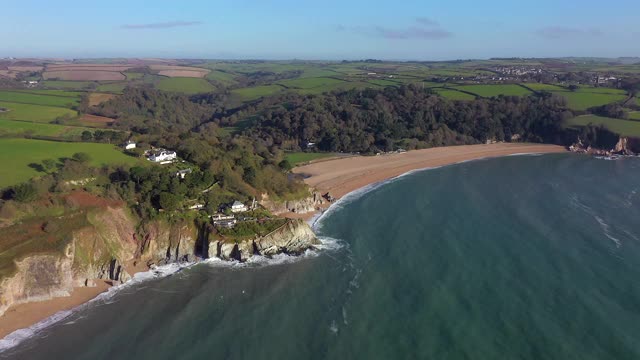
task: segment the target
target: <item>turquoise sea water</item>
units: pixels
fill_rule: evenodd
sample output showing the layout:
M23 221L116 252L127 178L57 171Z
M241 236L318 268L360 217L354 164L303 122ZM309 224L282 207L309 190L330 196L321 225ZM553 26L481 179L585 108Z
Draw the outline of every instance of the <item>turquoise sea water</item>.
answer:
M92 303L1 354L0 358L40 359L640 359L640 159L605 161L584 156L566 155L521 156L472 162L411 174L342 202L320 220L318 233L337 240L338 247L296 260L281 258L279 264L224 265L220 262L196 265L165 278L132 284L107 298Z

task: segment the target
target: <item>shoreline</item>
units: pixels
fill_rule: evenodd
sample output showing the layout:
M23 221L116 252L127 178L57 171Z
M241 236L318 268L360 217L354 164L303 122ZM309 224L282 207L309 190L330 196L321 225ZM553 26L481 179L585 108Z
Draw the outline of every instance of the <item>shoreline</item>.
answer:
M11 306L0 318L0 340L19 330L26 329L43 321L61 312L69 311L96 298L101 294L109 290L113 285L108 282L103 280L98 280L95 287L75 287L69 296L59 297L41 301L22 303Z
M27 329L60 313L72 310L95 299L112 288L119 285L110 280L98 279L94 279L96 286L90 287L74 287L69 296L55 297L47 300L21 303L15 304L8 308L4 314L0 316L0 342L13 333L17 331ZM141 264L134 266L133 260L126 262L125 267L132 278L137 274L152 270ZM2 347L0 347L0 352L2 352Z
M319 218L326 210L345 196L355 191L405 175L412 172L445 166L469 161L517 155L561 153L569 152L564 146L545 144L515 143L499 143L484 145L467 145L432 148L380 156L337 158L311 163L294 168L292 172L303 176L306 184L322 194L328 193L335 199L332 203L326 202L318 207L316 211L303 214L289 213L282 215L288 217L301 218L309 222L315 218Z
M280 215L284 217L302 218L313 226L326 212L330 207L349 194L412 172L469 161L514 155L556 153L568 152L563 146L536 144L511 144L503 143L486 145L466 145L426 149L394 154L368 157L361 156L339 157L311 163L294 168L293 172L305 176L305 183L323 194L329 192L335 199L332 203L326 202L315 211L303 214L290 213ZM11 307L0 317L0 341L18 330L27 329L64 311L70 311L94 299L111 288L113 284L103 280L98 280L95 287L76 287L68 297L59 297L43 301L18 304ZM132 277L141 272L149 271L141 266L135 267L127 263Z

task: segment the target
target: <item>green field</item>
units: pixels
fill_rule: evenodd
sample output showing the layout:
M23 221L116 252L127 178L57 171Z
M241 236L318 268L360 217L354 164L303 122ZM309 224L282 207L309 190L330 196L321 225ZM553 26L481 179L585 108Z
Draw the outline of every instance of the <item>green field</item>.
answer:
M79 104L79 97L72 97L53 95L49 95L21 92L8 91L0 90L0 101L42 105L61 107L70 107Z
M59 107L37 105L17 103L7 102L0 102L0 107L9 109L9 111L4 112L0 112L0 119L13 120L19 120L36 122L47 123L52 121L61 116L68 116L73 117L77 116L77 112L73 110Z
M568 90L560 86L550 84L536 83L523 83L523 85L535 91L550 91L548 92L557 91L568 91Z
M553 92L554 94L562 96L567 100L567 104L570 109L577 110L585 110L596 106L600 106L624 100L628 97L626 95L606 94L587 92Z
M74 97L79 97L86 92L71 91L65 90L39 90L31 89L29 90L7 90L7 91L24 93L42 95L56 96L67 97L76 98Z
M206 78L212 80L217 81L225 85L230 85L236 83L235 78L236 77L232 74L220 71L216 71L214 70L207 74Z
M0 188L9 186L26 181L33 177L42 174L28 165L34 163L40 163L42 160L49 159L70 158L74 153L80 152L84 152L90 155L92 159L91 164L95 166L100 166L108 164L133 164L139 161L134 158L126 155L117 149L114 145L89 143L71 143L26 139L0 139L0 161L6 170L2 172L2 176L0 176Z
M474 100L475 96L465 93L463 93L459 91L447 89L434 89L435 92L439 95L451 100Z
M640 137L640 121L625 120L603 117L592 115L582 115L569 120L566 126L573 127L577 127L586 126L590 124L595 125L603 125L611 131L623 136L629 136Z
M577 92L582 93L592 93L607 94L611 94L626 95L627 91L620 89L609 88L597 87L588 87L584 86L586 87L580 87L577 91Z
M291 153L287 153L285 157L288 162L293 166L300 165L311 161L336 156L332 153L314 153L296 152Z
M65 81L51 80L47 80L41 82L43 86L48 87L46 88L62 89L81 90L88 89L92 87L96 86L97 82L83 81Z
M629 112L629 119L636 120L640 120L640 111L631 111L633 112Z
M78 126L72 126L52 124L20 121L4 120L0 120L0 136L32 136L53 137L63 139L68 139L79 138L83 131L93 131L96 129Z
M518 85L508 84L506 85L467 85L457 86L451 87L456 89L461 90L475 94L482 97L493 97L501 95L510 96L523 96L531 94L530 91Z
M126 80L129 81L133 80L142 79L143 78L145 74L143 73L129 72L125 72L124 75L126 76Z
M284 90L284 88L280 86L276 85L268 85L264 86L260 86L252 87L237 89L233 90L231 93L237 96L244 101L249 101L258 99L261 97L266 96L273 95L280 92Z
M337 79L331 78L326 78L321 77L317 78L301 78L297 79L285 80L278 82L280 84L288 88L301 89L311 89L325 87L332 87L336 85L340 85L345 83L345 81Z
M126 87L128 83L106 83L108 84L103 84L99 85L96 89L97 91L102 92L121 94Z
M160 90L174 92L178 92L182 93L191 94L214 91L215 87L205 80L200 78L163 78L156 83L156 88Z

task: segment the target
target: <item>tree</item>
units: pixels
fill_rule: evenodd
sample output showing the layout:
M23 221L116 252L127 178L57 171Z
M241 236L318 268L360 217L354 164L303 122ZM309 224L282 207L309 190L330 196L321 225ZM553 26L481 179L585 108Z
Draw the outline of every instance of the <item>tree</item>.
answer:
M91 156L88 154L83 152L80 152L73 154L72 158L77 161L81 163L87 163L91 160Z
M180 199L175 195L171 193L167 192L162 192L159 196L159 203L160 207L168 211L172 211L177 209L180 203Z
M51 173L56 170L57 166L57 162L55 160L51 159L46 159L42 161L42 166L45 172L50 173Z
M292 165L290 163L287 159L283 159L278 165L281 169L285 171L289 171L292 169Z
M33 185L28 183L24 183L14 187L12 193L12 198L17 201L22 202L27 202L32 201L36 199L38 195L37 190Z
M82 141L88 142L93 140L93 134L89 131L85 130L84 132L83 130L81 137Z

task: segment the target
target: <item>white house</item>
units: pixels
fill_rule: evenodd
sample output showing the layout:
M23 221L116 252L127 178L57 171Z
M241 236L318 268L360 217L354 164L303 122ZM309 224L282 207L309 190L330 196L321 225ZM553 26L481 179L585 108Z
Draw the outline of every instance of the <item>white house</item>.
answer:
M234 202L231 206L231 210L233 213L237 213L244 212L248 211L248 207L239 201L234 201Z
M133 140L128 140L124 145L125 150L134 149L135 149L137 145L136 142L132 141Z
M193 169L190 168L186 169L180 170L176 172L176 176L182 178L180 179L184 179L186 175L192 173L192 170Z
M162 150L162 151L150 155L148 158L149 161L160 163L167 162L174 160L178 157L175 151Z

